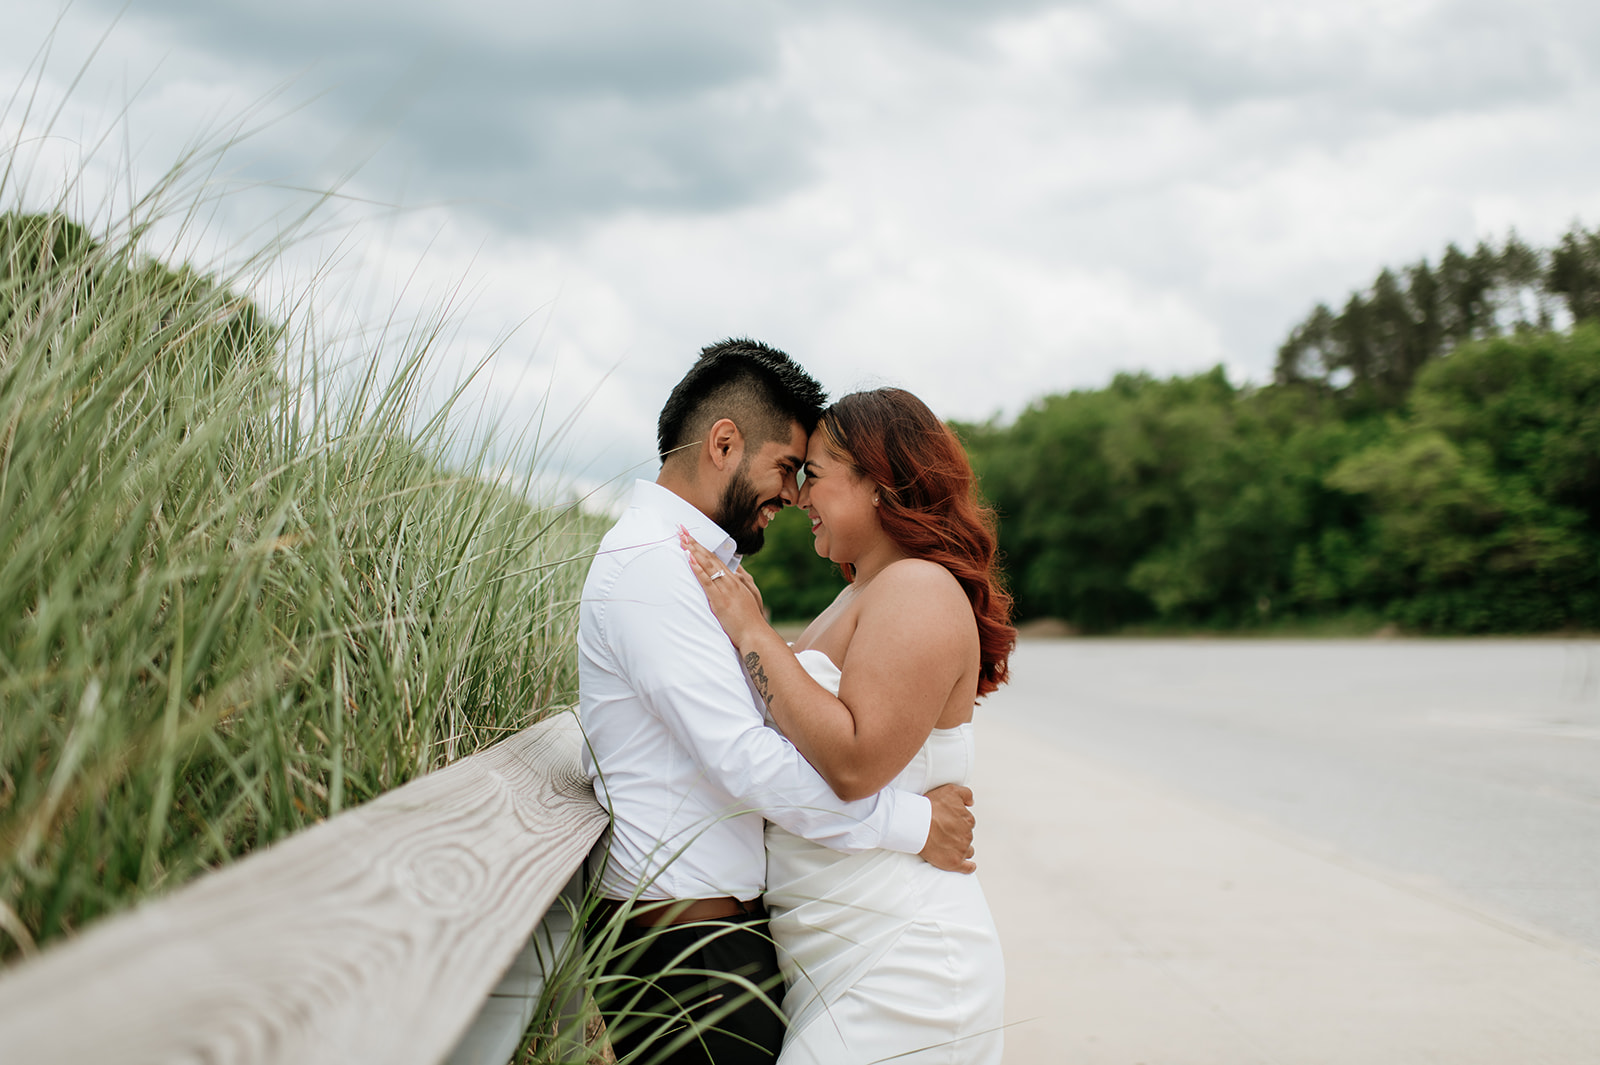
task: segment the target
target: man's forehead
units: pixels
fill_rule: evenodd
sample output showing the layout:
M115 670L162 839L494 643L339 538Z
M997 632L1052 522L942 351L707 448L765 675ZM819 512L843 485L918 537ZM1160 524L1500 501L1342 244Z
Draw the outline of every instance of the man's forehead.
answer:
M773 449L775 461L791 464L797 466L803 464L808 450L808 435L800 422L792 422L790 437L787 441L770 441L768 447Z

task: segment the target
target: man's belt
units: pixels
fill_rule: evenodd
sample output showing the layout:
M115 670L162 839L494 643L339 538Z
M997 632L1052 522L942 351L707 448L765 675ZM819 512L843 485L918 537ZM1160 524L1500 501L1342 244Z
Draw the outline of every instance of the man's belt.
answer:
M729 896L683 900L639 900L632 903L630 912L624 923L627 927L640 928L677 925L721 920L750 915L765 915L765 906L760 898L744 901ZM609 915L629 904L608 898L602 902Z

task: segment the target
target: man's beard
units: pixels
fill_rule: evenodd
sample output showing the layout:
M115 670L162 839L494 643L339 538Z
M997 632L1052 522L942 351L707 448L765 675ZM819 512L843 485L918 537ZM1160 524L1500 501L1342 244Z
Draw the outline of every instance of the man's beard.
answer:
M752 484L744 475L742 464L723 491L718 511L714 518L717 524L733 537L736 552L741 555L750 555L759 551L764 543L764 531L759 523L760 511L768 505L779 510L784 504L782 498L762 501Z

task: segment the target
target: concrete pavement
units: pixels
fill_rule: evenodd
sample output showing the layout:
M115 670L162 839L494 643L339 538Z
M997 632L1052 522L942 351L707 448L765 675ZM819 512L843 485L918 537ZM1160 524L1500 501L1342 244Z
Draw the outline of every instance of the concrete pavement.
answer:
M979 872L1001 933L1008 964L1007 1065L1061 1062L1077 1065L1405 1065L1434 1062L1452 1065L1575 1065L1600 1062L1600 957L1453 897L1443 889L1361 864L1309 839L1195 801L1050 743L1007 720L999 700L978 710Z

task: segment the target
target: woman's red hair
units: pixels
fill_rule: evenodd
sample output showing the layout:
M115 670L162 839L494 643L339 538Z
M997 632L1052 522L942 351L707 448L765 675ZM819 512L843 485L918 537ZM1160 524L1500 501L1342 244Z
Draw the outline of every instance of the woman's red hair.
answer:
M880 488L879 516L884 530L906 554L940 564L955 576L971 603L979 634L981 667L977 695L986 696L1008 680L1008 660L1017 632L1010 624L1012 601L1001 580L996 555L994 512L980 502L971 465L959 440L917 397L901 389L885 388L845 395L823 413L820 424L832 451ZM846 566L846 576L853 579L853 568Z

